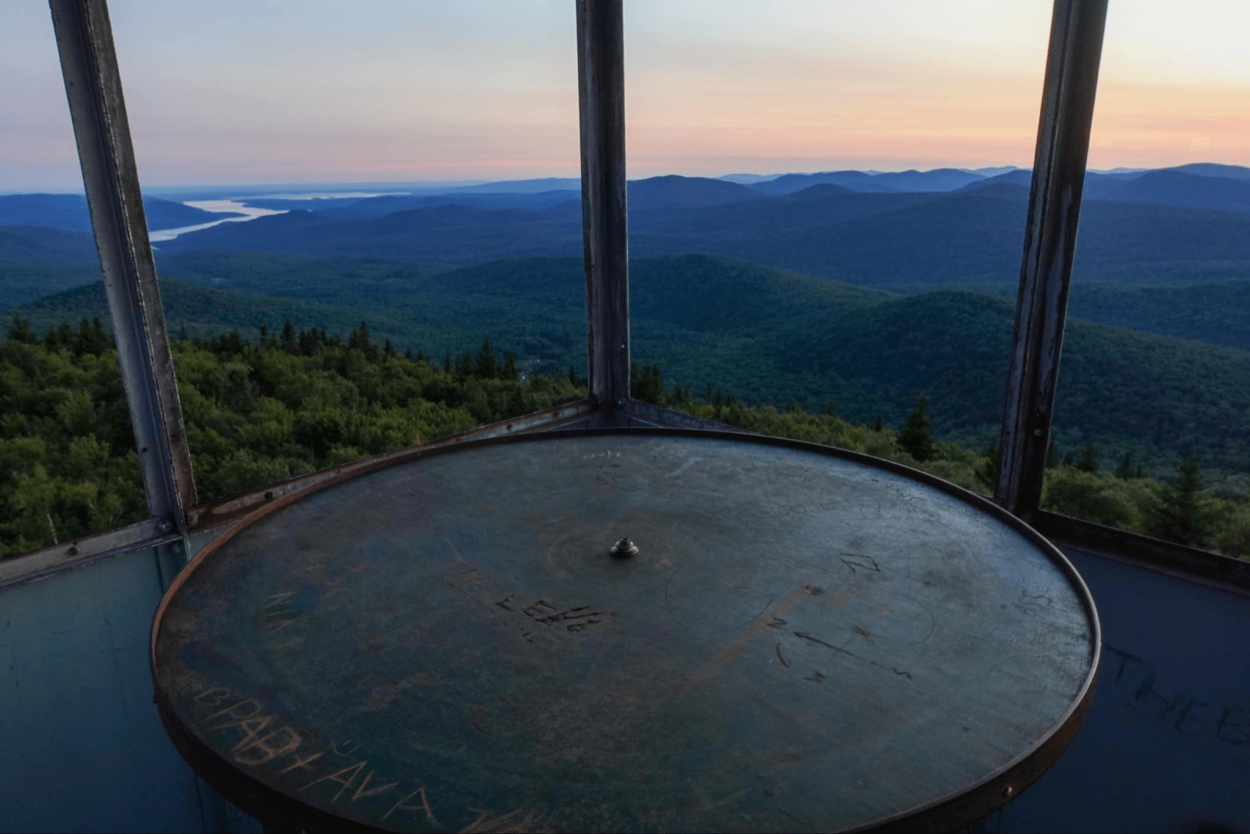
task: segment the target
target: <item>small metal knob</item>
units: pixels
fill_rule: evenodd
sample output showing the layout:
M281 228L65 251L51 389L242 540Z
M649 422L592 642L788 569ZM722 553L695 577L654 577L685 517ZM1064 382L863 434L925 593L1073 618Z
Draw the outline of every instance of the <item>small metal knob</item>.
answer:
M615 557L624 558L630 557L638 553L638 549L628 537L624 537L614 544L610 549L610 554Z

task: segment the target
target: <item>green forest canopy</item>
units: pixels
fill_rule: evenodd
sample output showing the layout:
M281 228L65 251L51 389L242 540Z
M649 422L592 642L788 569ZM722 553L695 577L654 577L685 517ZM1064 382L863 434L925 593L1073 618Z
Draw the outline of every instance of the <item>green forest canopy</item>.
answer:
M202 498L234 493L583 397L585 386L572 372L524 377L512 355L500 358L487 341L477 351L433 359L374 343L364 322L343 340L318 328L297 329L290 324L249 344L235 331L203 341L176 340L173 349L197 484ZM0 558L145 518L147 514L115 352L98 319L52 328L42 339L18 317L0 351ZM1250 503L1244 493L1206 489L1195 459L1184 461L1172 486L1147 477L1127 454L1113 472L1101 471L1092 445L1078 460L1049 469L1043 503L1049 509L1240 556L1250 554ZM750 407L711 385L700 400L681 387L666 388L658 365L635 368L633 388L636 397L752 431L844 447L919 467L971 490L991 490L997 449L980 452L934 439L923 399L914 406L902 435L877 420L871 427L841 418L831 401L821 414L802 409L796 401L786 408Z

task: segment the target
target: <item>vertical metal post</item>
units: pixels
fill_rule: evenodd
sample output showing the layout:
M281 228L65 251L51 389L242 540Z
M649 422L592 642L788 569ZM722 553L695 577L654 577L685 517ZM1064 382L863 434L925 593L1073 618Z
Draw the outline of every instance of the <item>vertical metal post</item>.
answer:
M1027 519L1039 508L1063 336L1073 257L1075 248L1108 0L1055 0L1027 218L1013 342L1000 446L999 470L994 499L1012 513Z
M629 396L629 343L627 190L625 153L623 23L622 0L576 0L584 246L587 305L589 366L589 393L609 410L623 405Z
M49 0L70 109L131 420L135 436L149 512L171 530L185 531L184 509L194 505L196 497L186 436L127 118L106 0Z

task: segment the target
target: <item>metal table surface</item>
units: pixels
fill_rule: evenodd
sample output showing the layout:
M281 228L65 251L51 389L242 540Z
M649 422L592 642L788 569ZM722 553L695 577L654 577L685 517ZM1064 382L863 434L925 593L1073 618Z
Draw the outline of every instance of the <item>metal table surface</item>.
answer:
M759 831L957 828L995 811L1042 774L1067 747L1088 706L1100 648L1097 614L1083 581L1056 548L996 506L922 473L861 455L757 436L674 430L602 430L529 435L435 450L271 505L214 542L181 573L156 613L151 646L156 699L168 732L187 760L220 792L270 825L311 830L358 827L403 830L662 830ZM615 558L608 550L623 535L640 548L633 557Z

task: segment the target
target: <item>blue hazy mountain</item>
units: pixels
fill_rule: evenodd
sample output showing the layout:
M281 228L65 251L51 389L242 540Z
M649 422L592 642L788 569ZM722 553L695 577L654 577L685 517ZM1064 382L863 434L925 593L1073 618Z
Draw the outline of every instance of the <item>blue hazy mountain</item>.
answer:
M580 188L539 192L496 192L462 189L435 194L389 195L367 198L327 198L303 200L294 199L250 198L243 200L248 206L285 210L326 211L358 215L380 215L401 211L447 205L469 206L487 209L513 208L539 210L572 202L580 212ZM671 175L631 181L628 185L629 208L633 212L712 206L761 198L759 192L739 184L717 179Z
M987 178L996 176L1016 170L1019 170L1018 166L997 166L995 167L986 167L975 169L956 169L966 173L977 174Z
M1018 279L1028 187L1009 182L1030 177L1025 170L1003 175L970 192L861 194L827 184L794 194L688 208L647 207L642 194L631 203L631 254L644 257L690 253L720 254L860 285L913 290L923 287L1014 285ZM332 257L369 257L461 265L514 257L578 255L582 248L580 203L572 200L541 210L440 206L358 219L330 212L296 212L216 227L161 244L161 251L171 253L223 249L276 252ZM1076 263L1079 275L1133 282L1204 280L1250 275L1250 212L1094 199L1099 183L1084 206ZM681 179L653 184L672 200L724 200L721 189L750 189L723 181ZM1222 179L1190 177L1223 189ZM713 182L718 193L704 189Z
M709 207L761 199L761 193L744 185L717 179L675 176L662 176L633 181L628 184L628 205L630 212Z
M38 226L80 232L92 232L89 209L85 196L72 194L18 194L14 195L0 195L0 226ZM240 215L236 213L211 212L167 200L149 197L143 201L149 229L156 230L179 228Z
M909 292L938 287L1012 288L1018 281L1030 171L1016 169L953 192L859 193L850 187L823 182L789 194L769 196L741 184L705 178L659 177L630 183L630 253L638 258L697 253L726 255L846 283ZM161 255L213 250L280 253L328 258L366 258L461 266L512 257L575 256L582 252L580 201L566 192L534 192L550 206L530 208L437 203L391 212L409 196L323 201L326 207L227 224L158 244ZM1244 211L1250 182L1210 174L1246 171L1232 166L1213 166L1202 175L1174 169L1124 177L1089 173L1075 264L1075 278L1143 285L1250 278L1250 211ZM6 226L0 238L0 262L94 264L90 236L36 227ZM60 271L48 287L63 288L73 274ZM851 172L860 183L888 176ZM469 200L489 199L497 192L481 192Z
M94 238L90 233L78 232L40 226L0 225L0 262L17 263L78 263L99 264Z
M979 181L971 182L958 189L966 192L979 190L990 186L1007 185L1030 187L1032 180L1032 169L1015 169L1003 173L985 178Z
M1229 165L1213 163L1192 163L1164 170L1178 171L1199 176L1214 177L1222 177L1246 181L1250 181L1250 168L1243 166Z
M636 213L631 203L630 221L631 239L644 246L684 250L702 240L709 246L719 246L725 236L749 235L756 238L773 234L793 234L805 229L821 228L852 219L870 216L930 200L938 195L893 193L859 193L845 187L831 184L819 184L795 193L754 201L712 206L696 211Z
M532 193L451 191L447 193L423 194L386 195L364 198L331 198L327 197L306 199L278 198L240 198L245 205L286 211L326 211L349 215L383 215L395 212L444 205L459 205L498 209L511 208L540 209L571 201L580 202L580 190L558 190Z
M719 179L746 185L751 185L776 179L781 174L768 174L764 175L758 174L737 173L720 176Z
M831 184L845 187L858 192L891 192L896 190L884 182L878 182L873 175L860 171L849 170L804 174L786 174L771 180L754 184L752 187L764 194L777 195L796 193L818 184Z
M489 182L457 189L459 191L471 193L537 193L560 190L580 189L581 182L580 178L543 178L539 179Z
M987 178L981 174L952 168L943 168L923 172L916 170L870 174L858 171L840 171L811 174L788 174L769 181L751 184L753 188L764 193L775 195L794 193L817 184L835 184L863 193L896 192L944 192L956 190L967 185L983 181Z
M29 302L45 296L85 284L100 283L99 262L93 236L85 233L30 226L0 226L0 308Z
M907 192L942 192L953 191L972 183L986 179L982 175L949 168L921 172L916 170L880 174L874 177L875 181L888 185L895 190Z
M1250 211L1250 167L1198 163L1174 168L1150 171L1142 170L1129 170L1114 172L1086 172L1083 199L1094 201L1098 200L1220 210ZM1032 171L1020 169L964 186L962 191L976 191L990 186L1006 184L1031 187Z
M1145 173L1128 180L1086 182L1086 195L1088 199L1114 200L1120 202L1143 203L1220 210L1250 211L1250 178L1242 179L1194 173L1173 169Z

